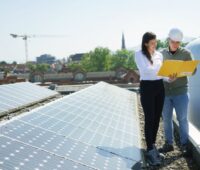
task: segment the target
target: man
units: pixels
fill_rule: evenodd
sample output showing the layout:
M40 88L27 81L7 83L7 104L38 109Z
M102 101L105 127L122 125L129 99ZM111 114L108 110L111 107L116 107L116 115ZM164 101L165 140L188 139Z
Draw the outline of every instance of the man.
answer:
M176 75L174 75L170 77L170 81L168 82L164 82L165 92L165 98L163 110L162 114L164 125L165 139L166 141L162 148L159 149L160 152L164 153L175 150L174 149L173 144L174 135L173 137L173 108L175 109L177 118L179 125L179 129L181 148L183 154L185 157L188 153L188 133L189 129L188 124L187 113L189 100L188 91L188 82L187 77L176 78ZM171 29L168 35L168 42L169 46L168 48L161 51L162 55L163 53L164 60L192 60L192 56L190 52L185 49L180 47L181 43L183 39L183 34L181 30L174 28L175 29Z

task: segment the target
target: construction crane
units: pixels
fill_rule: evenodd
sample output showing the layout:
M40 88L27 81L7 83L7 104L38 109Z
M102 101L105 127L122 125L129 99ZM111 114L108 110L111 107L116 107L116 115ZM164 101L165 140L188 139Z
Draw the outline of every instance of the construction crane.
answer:
M61 37L65 37L68 35L25 35L27 34L22 35L14 34L10 34L11 37L16 38L22 38L24 40L25 44L25 60L27 64L28 60L28 39L31 38L48 38L49 37L54 38L58 37L63 38Z

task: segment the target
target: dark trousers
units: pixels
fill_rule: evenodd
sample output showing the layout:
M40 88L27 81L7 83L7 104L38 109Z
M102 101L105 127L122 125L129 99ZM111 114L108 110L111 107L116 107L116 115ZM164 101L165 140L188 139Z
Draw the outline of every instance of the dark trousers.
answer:
M157 133L159 126L160 119L163 107L165 94L164 89L163 80L156 80L152 81L148 80L142 80L140 83L140 88L141 104L143 108L145 119L144 130L145 128L145 138L147 146L147 150L149 150L153 149L153 144L155 144L156 140Z

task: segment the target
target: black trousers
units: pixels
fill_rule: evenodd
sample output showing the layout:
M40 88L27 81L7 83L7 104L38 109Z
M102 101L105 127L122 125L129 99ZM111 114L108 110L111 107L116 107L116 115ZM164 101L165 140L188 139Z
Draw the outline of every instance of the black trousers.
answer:
M144 129L145 131L145 137L147 148L147 150L149 150L153 149L153 144L155 144L156 140L157 133L159 126L160 119L163 107L165 94L163 82L163 80L152 80L154 81L148 80L142 80L140 83L140 94L141 104L143 108L145 119Z

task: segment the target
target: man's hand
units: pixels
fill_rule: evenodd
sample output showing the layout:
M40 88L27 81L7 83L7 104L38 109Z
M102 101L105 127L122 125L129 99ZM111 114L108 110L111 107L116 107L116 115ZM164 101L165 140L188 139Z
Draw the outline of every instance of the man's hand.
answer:
M197 71L197 68L195 68L194 73L193 71L192 75L195 75Z
M175 74L169 75L169 80L168 80L170 83L174 82L177 78L177 73L173 73Z

